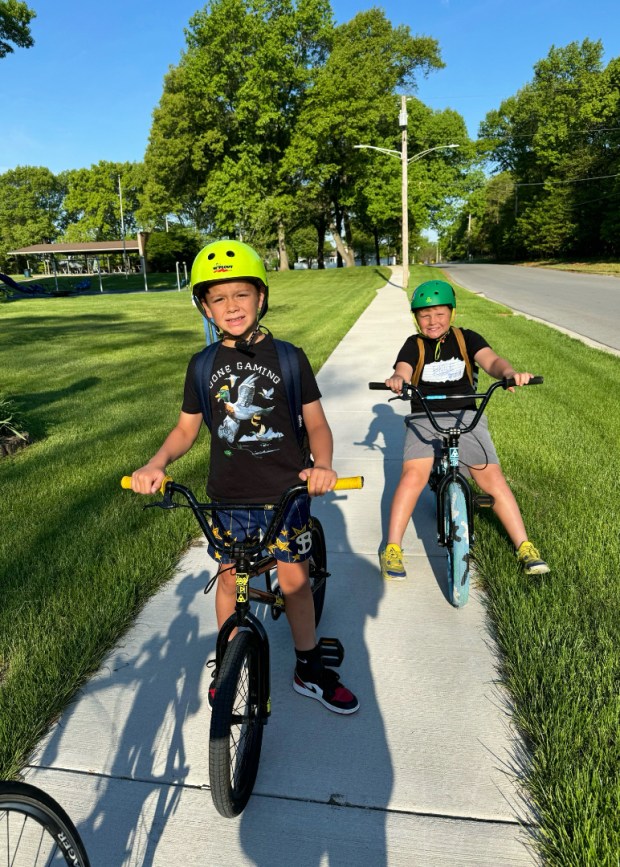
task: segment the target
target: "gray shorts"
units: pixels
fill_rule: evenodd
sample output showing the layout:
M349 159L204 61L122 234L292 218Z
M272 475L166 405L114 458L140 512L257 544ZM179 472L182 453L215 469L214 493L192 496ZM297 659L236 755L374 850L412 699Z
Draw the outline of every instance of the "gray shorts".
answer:
M489 432L486 416L483 415L475 429L471 432L460 437L459 444L459 456L462 470L472 466L485 466L489 464L500 464ZM404 446L404 461L437 456L441 455L442 440L431 424L426 416L416 416L408 422ZM475 414L473 410L461 410L436 414L435 418L441 427L448 428L456 421L456 426L468 426Z

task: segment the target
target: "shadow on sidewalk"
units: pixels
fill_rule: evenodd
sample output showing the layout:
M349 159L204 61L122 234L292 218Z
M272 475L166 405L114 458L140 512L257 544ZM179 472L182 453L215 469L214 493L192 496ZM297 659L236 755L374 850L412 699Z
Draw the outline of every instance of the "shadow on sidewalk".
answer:
M402 416L396 413L391 405L387 404L387 391L385 403L378 403L373 407L374 417L363 440L354 444L364 446L372 450L379 450L383 454L384 483L380 504L383 545L387 538L391 503L401 475L405 427ZM417 537L422 544L438 586L446 601L449 602L447 575L444 550L438 546L437 540L435 496L427 486L421 494L412 516L412 523Z
M320 519L326 534L329 572L324 613L317 634L340 638L345 648L345 658L340 672L342 680L360 699L360 711L348 717L329 712L318 703L295 694L291 687L294 661L288 629L271 630L273 722L278 732L266 731L256 790L267 797L253 797L241 818L240 841L247 856L257 867L296 864L300 867L350 867L357 838L348 826L367 822L368 809L372 810L373 835L372 852L366 852L364 863L379 867L387 866L386 817L393 786L393 769L382 715L376 696L365 637L367 620L376 618L384 588L377 567L353 552L348 539L344 500L358 495L357 491L342 495L332 494L313 502L313 513ZM318 824L303 822L311 806L319 807ZM288 829L299 837L278 840ZM293 799L304 803L293 811ZM264 833L271 826L275 833Z
M113 864L152 865L162 830L176 809L182 790L182 784L189 771L183 729L185 719L201 710L199 682L204 670L204 662L214 646L215 635L199 636L197 617L188 608L204 586L204 573L186 576L176 588L179 606L166 634L154 633L133 657L124 659L118 653L114 661L122 663L122 669L91 681L86 689L86 701L97 702L97 694L112 688L118 691L119 702L131 702L131 707L125 715L120 708L119 715L125 720L117 739L114 735L115 720L101 719L101 734L110 732L109 752L115 755L104 763L105 771L99 778L99 791L96 803L90 814L78 827L94 864ZM43 767L53 767L65 731L70 731L75 707L70 709L46 746L40 761ZM131 788L131 801L125 799L119 810L117 779L125 779L157 785L138 785ZM105 703L99 703L103 715Z

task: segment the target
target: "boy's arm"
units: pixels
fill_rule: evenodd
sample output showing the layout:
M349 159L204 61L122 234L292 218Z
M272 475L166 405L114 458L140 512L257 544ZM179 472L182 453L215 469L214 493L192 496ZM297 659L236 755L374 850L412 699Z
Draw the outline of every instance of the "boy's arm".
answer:
M299 478L305 481L309 479L308 489L311 496L321 495L333 489L337 479L337 474L332 468L333 444L332 434L319 399L302 406L303 420L308 434L310 449L314 459L314 466L300 471Z
M489 375L496 379L500 379L514 377L516 385L521 386L527 384L534 375L528 372L516 372L509 361L499 356L489 347L485 347L477 352L474 357L475 362Z
M182 456L191 448L198 436L203 419L202 414L193 414L181 412L177 424L167 437L158 451L145 466L135 471L132 475L132 490L142 494L153 494L158 491L166 474L166 469L168 465Z
M394 374L389 378L385 380L385 385L393 392L400 395L402 392L403 383L406 382L410 383L413 372L413 367L408 363L401 361L396 364L395 367Z

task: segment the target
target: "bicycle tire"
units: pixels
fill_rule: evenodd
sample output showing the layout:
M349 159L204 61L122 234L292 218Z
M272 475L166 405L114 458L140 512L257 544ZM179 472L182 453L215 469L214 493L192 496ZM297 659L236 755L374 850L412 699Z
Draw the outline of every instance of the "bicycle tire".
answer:
M34 786L23 782L3 781L0 785L0 867L27 867L67 865L71 867L90 867L89 860L79 834L68 815L51 796Z
M469 524L468 519L466 498L461 486L455 482L450 482L444 494L444 514L448 569L448 579L449 599L455 607L463 607L469 598L470 570L469 566L470 554Z
M250 631L240 631L229 643L223 658L218 677L211 718L209 750L209 770L211 791L214 804L219 813L226 818L233 818L243 811L252 793L259 765L264 723L261 719L258 701L258 681L259 647L257 638Z
M313 518L312 535L312 546L309 571L311 588L314 601L315 617L315 626L318 626L323 612L327 581L327 574L326 569L327 561L325 535L321 524L318 519Z

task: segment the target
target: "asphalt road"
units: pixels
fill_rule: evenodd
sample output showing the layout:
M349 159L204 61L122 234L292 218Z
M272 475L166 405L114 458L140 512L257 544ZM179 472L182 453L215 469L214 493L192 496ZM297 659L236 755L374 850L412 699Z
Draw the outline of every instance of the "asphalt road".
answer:
M465 263L450 263L441 267L454 281L468 289L480 293L513 309L590 340L612 351L620 352L620 278L547 269L504 265L484 265Z

